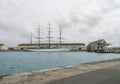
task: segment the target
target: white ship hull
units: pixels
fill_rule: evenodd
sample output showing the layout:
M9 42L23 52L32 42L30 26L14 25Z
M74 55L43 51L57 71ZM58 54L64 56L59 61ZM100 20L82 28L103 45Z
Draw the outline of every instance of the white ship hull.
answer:
M56 49L27 49L27 51L36 52L64 52L71 51L71 49L67 48L60 48Z

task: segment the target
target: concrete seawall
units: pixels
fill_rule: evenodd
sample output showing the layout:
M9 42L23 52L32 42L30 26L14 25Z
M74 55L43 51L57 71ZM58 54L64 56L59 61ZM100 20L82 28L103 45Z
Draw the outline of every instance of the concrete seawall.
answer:
M50 81L52 80L56 80L72 76L83 73L85 73L96 70L105 68L120 64L120 59L114 59L116 60L112 60L97 62L91 63L81 64L65 67L60 67L52 69L43 70L30 72L22 73L15 74L7 76L1 76L0 79L0 84L45 84L45 83Z

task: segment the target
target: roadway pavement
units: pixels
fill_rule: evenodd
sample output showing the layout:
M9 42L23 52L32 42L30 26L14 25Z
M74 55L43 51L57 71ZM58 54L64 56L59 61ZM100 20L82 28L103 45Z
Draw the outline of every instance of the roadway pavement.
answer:
M111 67L110 67L94 71L86 73L81 74L66 78L58 80L51 81L45 84L120 84L120 65L116 65Z

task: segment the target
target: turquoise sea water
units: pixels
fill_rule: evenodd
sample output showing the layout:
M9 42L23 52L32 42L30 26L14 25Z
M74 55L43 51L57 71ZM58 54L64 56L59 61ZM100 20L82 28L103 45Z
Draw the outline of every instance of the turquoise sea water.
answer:
M80 52L0 52L0 76L3 75L7 75L17 73L32 71L40 70L45 69L47 69L55 67L61 67L73 65L77 64L88 63L93 62L106 60L120 58L120 54L103 53L96 53Z

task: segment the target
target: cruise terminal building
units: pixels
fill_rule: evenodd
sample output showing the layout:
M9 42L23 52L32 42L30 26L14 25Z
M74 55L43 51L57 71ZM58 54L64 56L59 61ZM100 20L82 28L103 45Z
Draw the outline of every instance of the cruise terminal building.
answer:
M56 43L52 43L50 44L51 48L69 48L79 50L86 50L86 47L84 43L60 43L62 44ZM24 44L20 44L17 46L17 50L21 50L30 49L40 49L38 48L42 49L49 48L49 44L47 43L43 43L39 44L35 43L37 44L33 43L35 44L22 43Z

